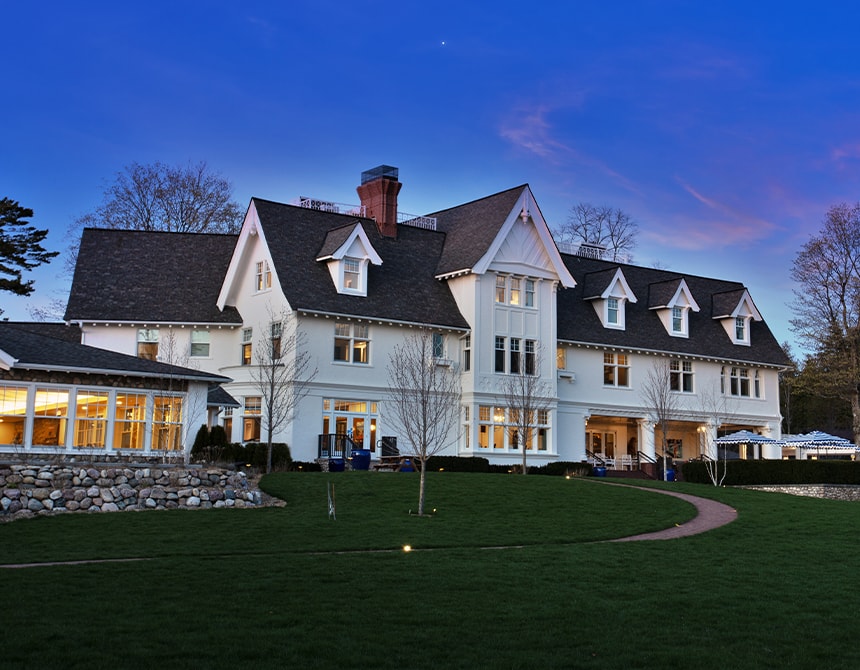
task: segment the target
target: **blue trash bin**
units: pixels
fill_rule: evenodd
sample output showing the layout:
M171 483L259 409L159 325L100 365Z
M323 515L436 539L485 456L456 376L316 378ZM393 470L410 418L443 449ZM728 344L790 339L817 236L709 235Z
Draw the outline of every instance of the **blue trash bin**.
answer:
M370 450L364 449L357 449L352 451L352 466L353 470L369 470L371 457L371 454Z
M674 482L675 480L675 471L672 469L667 469L666 472L666 481L670 482Z
M329 459L329 472L343 472L345 469L345 463L344 459L340 458Z
M605 466L595 466L593 469L593 473L595 477L606 477L606 470L607 470Z

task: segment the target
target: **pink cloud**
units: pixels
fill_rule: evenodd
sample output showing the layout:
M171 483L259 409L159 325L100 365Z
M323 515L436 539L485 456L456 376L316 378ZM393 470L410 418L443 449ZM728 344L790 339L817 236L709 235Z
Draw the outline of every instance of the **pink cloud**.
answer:
M543 105L522 110L504 121L499 130L500 136L516 147L559 166L572 162L601 172L631 192L641 194L642 192L638 185L602 161L584 154L569 144L557 139L554 126L548 120L549 114L555 110Z

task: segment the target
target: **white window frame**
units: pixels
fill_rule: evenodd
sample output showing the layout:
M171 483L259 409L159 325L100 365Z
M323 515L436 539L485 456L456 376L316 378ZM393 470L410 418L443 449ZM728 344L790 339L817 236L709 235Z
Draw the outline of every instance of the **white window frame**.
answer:
M190 337L190 358L209 358L211 350L211 333L209 329L192 329Z
M630 375L630 359L628 354L613 352L604 352L603 373L604 379L603 386L609 388L631 388ZM620 379L622 375L621 370L626 378L626 383L620 383Z
M336 322L334 330L333 363L351 365L369 365L371 361L370 357L371 341L369 328L368 324L363 324L344 322ZM344 349L345 358L337 356L339 349ZM360 353L363 349L364 353L363 360Z
M271 290L272 284L272 274L270 266L267 260L256 261L255 268L255 272L254 293L262 293Z
M674 359L670 361L670 389L674 392L690 394L695 393L694 382L694 373L692 361Z

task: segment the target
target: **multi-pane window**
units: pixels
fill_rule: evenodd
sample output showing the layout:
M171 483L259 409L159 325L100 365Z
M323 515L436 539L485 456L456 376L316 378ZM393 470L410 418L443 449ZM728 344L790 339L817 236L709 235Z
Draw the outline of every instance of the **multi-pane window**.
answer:
M440 333L432 333L432 343L433 357L436 359L440 359L444 358L445 350L444 343L444 336Z
M225 432L228 440L232 441L233 413L233 407L225 407L222 411L222 420L221 422Z
M76 397L76 412L74 436L74 446L78 448L104 448L106 444L107 421L108 411L108 392L78 390Z
M504 304L506 301L506 278L501 275L496 275L495 302Z
M622 387L629 387L629 360L627 354L604 352L604 385Z
M505 372L505 337L495 336L495 355L494 368L495 372Z
M147 396L143 394L127 393L117 393L116 397L113 445L115 449L143 449L146 420Z
M253 328L246 328L242 330L241 357L241 364L244 366L251 365L252 361L252 352Z
M753 396L757 398L761 397L761 385L759 373L756 369L751 377L749 368L733 367L730 370L728 391L729 395L741 397L751 397L751 391ZM725 367L721 373L721 387L725 393Z
M535 375L536 373L535 365L536 361L536 342L533 340L525 340L525 374L530 375Z
M370 345L369 334L369 326L361 324L335 323L334 361L363 364L369 363L369 349Z
M518 374L521 370L520 366L521 364L521 340L518 338L510 338L510 361L509 372L512 374Z
M144 359L153 360L157 360L158 355L159 335L158 329L139 329L137 333L137 356Z
M272 360L277 360L281 358L282 321L272 322L270 326L270 343L271 349L270 351Z
M746 341L746 318L739 316L735 318L735 337L736 341L742 342Z
M677 306L672 308L672 333L684 333L684 312L683 308Z
M256 292L260 292L268 290L271 288L272 282L271 270L267 261L260 261L256 263L255 270L255 288Z
M522 445L522 437L519 432L520 423L517 411L499 406L480 405L478 415L478 449L499 449L519 450ZM539 410L534 412L529 423L531 427L530 431L531 435L527 449L543 451L548 449L549 412L545 410Z
M463 371L466 372L470 371L471 367L471 337L467 335L462 338L462 361Z
M510 290L509 294L510 298L509 301L511 305L520 305L520 292L521 280L517 278L510 278Z
M181 435L182 431L182 396L155 396L153 400L152 450L169 451L177 451L182 449Z
M495 302L501 304L508 304L514 306L518 306L535 307L535 281L531 279L512 277L507 277L503 275L497 275L495 282Z
M617 298L611 297L607 299L607 324L618 325L619 323L619 302Z
M210 354L210 334L209 330L203 329L194 329L191 333L191 342L190 353L191 357L208 357Z
M527 307L534 307L535 303L535 284L534 280L526 279L525 282L525 300L524 305Z
M688 393L693 393L693 373L692 362L688 361L672 360L670 363L670 390Z
M260 439L261 431L261 418L262 398L259 396L245 396L244 401L243 432L242 441L252 441Z
M24 443L25 422L27 411L27 388L0 384L0 444L11 444L20 445Z
M68 419L69 394L68 390L46 388L36 388L33 430L33 445L64 446Z
M349 290L360 290L361 286L360 282L361 278L361 263L359 259L348 257L343 257L343 288Z

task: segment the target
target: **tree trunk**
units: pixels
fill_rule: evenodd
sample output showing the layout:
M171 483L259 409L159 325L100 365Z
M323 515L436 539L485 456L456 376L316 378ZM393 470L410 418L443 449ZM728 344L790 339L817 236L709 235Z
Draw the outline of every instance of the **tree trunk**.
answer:
M426 459L419 459L420 465L419 491L418 514L419 516L423 516L424 512L425 494L425 483L426 463Z
M854 391L851 395L852 420L853 438L855 445L860 446L860 389Z

